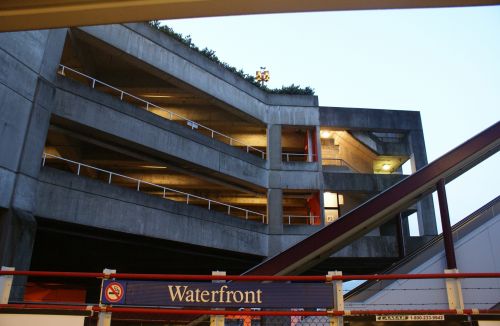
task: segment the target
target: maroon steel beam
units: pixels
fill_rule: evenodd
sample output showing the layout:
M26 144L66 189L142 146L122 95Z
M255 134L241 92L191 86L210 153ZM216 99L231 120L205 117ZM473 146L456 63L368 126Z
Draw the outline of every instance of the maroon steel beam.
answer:
M401 211L435 189L437 182L442 179L449 182L499 150L500 146L500 121L493 125L398 183L350 212L338 220L279 254L267 260L244 273L248 275L284 275L297 274L327 258L332 253L340 249L368 232L372 229L384 223Z
M441 221L446 260L448 269L456 269L457 266L454 247L452 230L450 220L447 199L445 187L445 179L440 179L436 186L439 204Z

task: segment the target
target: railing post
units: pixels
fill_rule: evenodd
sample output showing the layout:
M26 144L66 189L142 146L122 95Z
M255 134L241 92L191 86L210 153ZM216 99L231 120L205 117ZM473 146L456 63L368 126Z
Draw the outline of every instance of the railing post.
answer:
M189 194L187 194L186 199L186 204L189 204L189 196L190 198Z
M225 316L223 315L211 315L210 318L210 326L224 326L225 324ZM213 270L212 275L217 276L225 276L227 272L223 271L214 271ZM225 281L223 280L214 280L211 282L216 283L225 283ZM213 308L213 310L225 310L222 308Z
M291 222L291 216L288 216L288 223L290 226Z
M443 235L447 265L447 269L456 269L457 267L453 240L453 236L450 221L447 199L445 187L445 179L440 179L436 185L438 197L440 212Z
M248 220L248 210L246 210L245 213L245 219Z
M461 284L460 280L456 278L448 278L444 281L446 282L446 287L449 309L452 310L456 310L460 313L463 312L464 306ZM458 273L458 269L445 269L443 273L450 274L454 274Z
M112 173L110 171L109 175L108 184L111 184L112 177Z
M211 200L208 200L208 210L212 209L211 208Z
M111 326L112 313L110 312L101 311L98 315L98 319L97 326ZM101 303L103 302L101 302L104 280L109 278L109 275L117 273L116 272L116 270L108 269L104 269L103 272L106 276L102 281L101 284L101 293L99 299L99 305L101 308L105 308L106 306Z
M332 280L332 276L342 276L342 271L329 271L327 275L327 280L332 282L333 290L333 311L344 311L343 283L342 280ZM343 316L334 316L333 313L330 317L330 326L339 326L343 325Z
M166 196L166 188L163 188L163 198L167 197Z
M93 78L92 81L92 88L95 88L96 79Z
M80 173L81 165L82 164L78 163L77 174L79 177Z
M12 285L13 281L13 275L3 275L1 276L0 277L0 304L8 304ZM15 269L14 267L10 267L2 266L1 269L3 271L14 271Z
M120 100L123 100L124 93L125 92L121 91L120 96Z
M149 111L149 102L146 102L146 110Z
M43 166L45 166L46 158L46 153L43 153L42 167Z
M140 189L141 180L138 180L137 187L137 191L141 190Z
M227 214L230 215L230 210L231 206L228 205L228 210Z

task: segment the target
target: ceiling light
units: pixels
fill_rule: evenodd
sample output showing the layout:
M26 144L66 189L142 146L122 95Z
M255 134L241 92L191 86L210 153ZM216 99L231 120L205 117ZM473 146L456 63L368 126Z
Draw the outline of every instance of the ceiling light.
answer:
M383 163L382 170L386 171L390 171L391 169L391 165L386 163L384 165Z
M332 134L332 132L327 130L324 130L320 131L320 137L323 138L329 138Z
M168 167L161 166L145 165L140 166L143 168L154 169L165 169Z

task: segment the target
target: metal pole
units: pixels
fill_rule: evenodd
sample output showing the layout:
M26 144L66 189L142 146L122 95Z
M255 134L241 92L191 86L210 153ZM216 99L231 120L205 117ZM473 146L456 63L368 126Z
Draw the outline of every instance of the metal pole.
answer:
M210 326L224 326L225 324L225 315L211 315L210 318ZM212 271L212 275L217 276L226 276L226 272L224 271ZM215 280L211 282L214 283L225 283L225 281L223 280ZM214 308L211 310L225 310L222 308Z
M457 267L454 247L452 231L450 222L448 206L445 187L445 179L440 179L436 185L437 189L438 198L441 218L441 222L443 231L443 235L445 250L447 265L447 269L456 269Z

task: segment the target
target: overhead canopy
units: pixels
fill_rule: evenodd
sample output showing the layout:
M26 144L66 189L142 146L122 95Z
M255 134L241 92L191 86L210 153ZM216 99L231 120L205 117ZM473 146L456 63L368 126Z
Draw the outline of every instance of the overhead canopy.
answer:
M500 4L500 0L307 0L188 0L22 0L1 0L0 5L0 31L8 31L64 27L116 23L144 21L160 19L168 19L255 14L347 10L388 9L472 6Z

